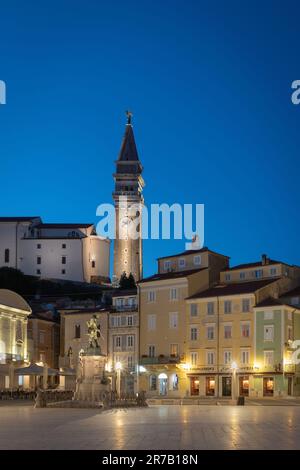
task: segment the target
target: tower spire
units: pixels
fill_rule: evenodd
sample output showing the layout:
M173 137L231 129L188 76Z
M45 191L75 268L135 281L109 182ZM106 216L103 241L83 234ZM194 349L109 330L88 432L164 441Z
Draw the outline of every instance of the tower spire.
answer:
M130 110L126 110L127 121L127 125L132 125L132 118L133 114Z

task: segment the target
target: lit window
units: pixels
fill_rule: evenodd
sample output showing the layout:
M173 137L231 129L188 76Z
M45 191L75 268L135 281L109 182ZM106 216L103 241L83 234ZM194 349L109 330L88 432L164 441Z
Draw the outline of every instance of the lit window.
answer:
M173 343L173 344L170 345L170 355L173 357L177 357L179 355L179 351L178 344Z
M249 338L250 336L250 324L248 323L246 324L241 324L241 336L244 338Z

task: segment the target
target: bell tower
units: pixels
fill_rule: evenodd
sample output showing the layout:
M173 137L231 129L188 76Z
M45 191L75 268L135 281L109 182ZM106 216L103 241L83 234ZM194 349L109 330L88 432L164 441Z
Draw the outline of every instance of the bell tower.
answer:
M132 112L126 111L127 122L123 139L118 159L116 162L116 171L113 175L115 183L115 189L113 193L113 197L115 206L116 228L116 237L114 243L114 261L113 280L119 280L124 270L128 276L131 272L137 282L142 276L142 239L141 218L143 205L144 201L142 193L145 184L141 175L143 168L139 160L138 154L135 142L132 124Z

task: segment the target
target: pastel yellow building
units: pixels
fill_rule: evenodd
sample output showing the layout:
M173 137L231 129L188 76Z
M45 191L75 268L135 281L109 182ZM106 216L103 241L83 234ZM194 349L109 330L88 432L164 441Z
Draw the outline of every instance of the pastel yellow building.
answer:
M228 267L228 257L214 252L205 247L200 250L193 250L184 252L174 256L159 258L158 263L158 273L139 282L140 308L140 363L139 388L146 391L148 396L162 396L177 397L186 396L189 392L185 369L186 359L186 334L187 328L186 305L186 298L201 290L204 290L218 280L220 271Z

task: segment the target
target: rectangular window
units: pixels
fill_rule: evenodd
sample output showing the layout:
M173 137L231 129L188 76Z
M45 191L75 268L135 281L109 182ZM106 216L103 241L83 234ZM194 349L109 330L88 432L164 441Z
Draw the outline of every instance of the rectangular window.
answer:
M41 263L41 256L37 256L37 264L40 265Z
M273 311L265 311L264 314L264 320L273 320L274 316Z
M198 332L196 327L191 327L190 330L190 337L191 341L196 341L197 339L198 334L197 334Z
M62 269L61 272L63 275L66 273L65 269Z
M156 300L156 292L154 291L148 291L147 298L148 302L155 302Z
M198 363L198 353L196 352L191 352L190 354L191 364L192 366L196 366Z
M244 280L246 276L245 277L245 272L240 272L240 275L239 276L241 280Z
M165 261L164 264L164 270L166 271L170 271L171 267L171 261L167 260L169 261Z
M274 351L264 351L264 364L266 367L269 366L273 366L274 364Z
M149 355L149 357L155 357L155 345L149 345L148 349Z
M62 264L66 264L66 256L62 256Z
M246 365L248 365L250 362L250 351L248 350L241 350L241 364Z
M40 352L39 357L39 362L44 363L46 362L46 354L44 352Z
M178 289L176 288L171 288L170 291L170 300L178 300Z
M132 316L128 316L127 319L127 326L133 326L133 316L131 315Z
M214 351L207 351L207 365L214 365L215 361L215 355Z
M37 269L36 272L37 275L41 275L41 270L39 269Z
M37 244L37 249L41 249L41 244Z
M208 302L207 305L207 315L213 315L214 313L214 302Z
M9 263L10 255L10 251L9 249L5 249L4 255L4 259L5 263Z
M224 338L227 339L231 339L232 337L232 326L230 325L224 325Z
M66 244L64 242L62 245L62 249L66 249Z
M226 365L230 365L232 361L232 352L228 350L226 351L224 351L224 364Z
M81 329L80 324L76 324L75 327L75 338L78 339L81 337Z
M169 327L173 329L178 327L178 313L170 313L169 316Z
M171 344L170 345L170 355L173 357L177 357L179 354L179 349L178 344L173 343Z
M94 260L92 260L91 265L92 268L95 268L96 266L96 261Z
M287 339L291 341L293 340L293 330L292 326L288 326L287 329Z
M277 275L277 268L273 268L275 267L271 268L270 269L270 275L273 276Z
M250 336L250 324L248 323L246 324L242 323L241 326L241 336L244 338L249 338Z
M231 275L229 274L225 274L225 281L230 281L231 279Z
M196 303L192 303L191 305L190 303L190 315L193 316L193 317L198 315L198 305Z
M264 341L271 341L271 343L274 339L274 326L272 325L265 325L264 328Z
M179 268L181 268L185 267L185 263L186 265L185 260L184 258L180 258L178 262Z
M157 379L156 375L150 375L149 381L149 385L150 391L156 391L157 389Z
M224 313L226 314L230 314L232 310L232 305L231 301L226 300L224 303Z
M151 314L149 315L148 316L148 330L155 330L156 328L156 316L155 314Z
M210 340L214 340L215 333L215 329L214 326L207 326L207 339Z
M243 313L247 313L250 312L250 299L242 299L242 311Z
M128 337L127 335L127 346L128 348L132 348L134 345L134 337L133 335L129 335Z
M201 265L201 257L200 255L196 255L195 257L194 255L194 265L198 266Z
M254 273L254 277L257 278L262 278L263 276L263 270L261 269L257 269L259 270L255 270Z
M115 339L115 344L116 348L121 348L121 336L116 336Z

